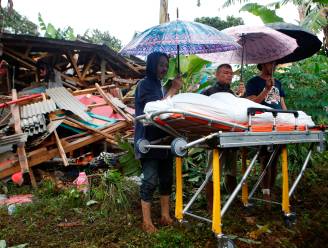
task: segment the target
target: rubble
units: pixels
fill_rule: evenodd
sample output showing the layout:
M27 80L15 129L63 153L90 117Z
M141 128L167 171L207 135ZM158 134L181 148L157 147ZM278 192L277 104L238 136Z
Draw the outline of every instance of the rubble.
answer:
M0 156L0 180L5 179L18 172L29 175L31 184L36 187L36 182L33 167L48 161L60 161L64 166L85 164L91 161L93 149L100 147L96 143L103 142L107 148L119 154L123 151L118 149L116 137L119 135L126 138L131 137L134 112L133 105L133 87L144 72L144 65L138 65L135 60L128 60L107 47L86 43L50 39L23 35L3 34L2 38L3 48L3 61L7 67L6 76L0 79ZM56 74L45 78L39 72L39 66L46 66L47 71ZM89 154L85 158L80 154Z

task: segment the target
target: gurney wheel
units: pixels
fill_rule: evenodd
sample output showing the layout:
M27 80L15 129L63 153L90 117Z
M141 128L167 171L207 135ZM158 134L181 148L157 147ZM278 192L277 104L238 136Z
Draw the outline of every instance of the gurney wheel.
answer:
M295 223L296 225L296 213L291 213L287 215L284 215L284 220L286 227L291 228Z
M187 149L183 149L187 144L186 140L185 140L182 138L176 138L172 141L171 146L171 152L176 156L182 157L186 155L187 153Z
M218 239L218 243L217 247L220 248L234 248L236 247L233 241L227 237L225 236L220 237Z
M149 141L145 139L139 139L137 142L136 147L137 145L137 150L141 153L145 154L149 152L148 151L150 150L150 148L145 146L150 145Z

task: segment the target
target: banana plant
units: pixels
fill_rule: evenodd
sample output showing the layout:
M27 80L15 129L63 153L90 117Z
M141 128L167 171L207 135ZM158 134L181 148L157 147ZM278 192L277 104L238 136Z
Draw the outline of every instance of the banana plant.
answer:
M44 37L55 39L74 40L76 39L73 28L69 26L66 28L62 30L60 28L56 29L53 24L50 23L46 24L41 16L40 12L38 15L38 19L40 28L44 33Z
M200 85L204 83L204 79L207 75L206 70L207 66L211 64L211 63L207 61L202 59L195 55L190 55L186 56L184 55L180 55L180 72L182 79L184 83L182 88L182 92L187 92L194 91L194 86ZM175 78L178 74L177 63L177 58L170 58L169 65L169 70L164 81L165 86L169 86L171 80Z

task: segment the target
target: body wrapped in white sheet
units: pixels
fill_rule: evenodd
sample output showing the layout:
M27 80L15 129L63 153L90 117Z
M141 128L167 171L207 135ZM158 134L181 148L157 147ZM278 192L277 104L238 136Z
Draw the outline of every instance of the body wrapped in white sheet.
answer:
M239 98L229 93L221 92L208 96L192 93L184 93L173 96L173 97L158 101L146 103L144 111L147 115L162 110L170 111L175 110L186 111L196 113L210 118L214 120L218 120L236 123L240 124L244 124L248 122L247 109L250 107L265 108L270 109L269 107L259 104L245 98ZM253 124L269 123L273 123L273 118L272 113L256 114L252 120ZM285 113L279 113L277 119L277 124L295 125L295 119L293 114ZM310 127L315 125L310 116L309 116L302 111L299 111L298 125L306 125ZM161 119L165 119L168 115L161 115Z

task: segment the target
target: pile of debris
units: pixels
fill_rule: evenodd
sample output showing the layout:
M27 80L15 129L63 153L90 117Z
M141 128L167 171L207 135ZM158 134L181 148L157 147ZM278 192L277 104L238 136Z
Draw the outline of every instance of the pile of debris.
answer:
M92 88L70 92L64 87L58 87L47 89L46 93L36 94L25 97L17 98L16 90L12 90L12 100L1 105L4 106L9 106L12 117L0 135L1 152L0 161L0 179L6 178L17 172L29 173L30 175L32 184L36 185L33 173L32 167L60 156L62 163L66 166L70 165L66 154L73 154L73 152L82 148L86 150L87 146L103 140L113 146L117 145L115 137L119 134L123 137L127 137L133 135L132 128L134 110L127 105L124 98L119 98L121 96L110 94L121 91L114 85L102 86L95 84L96 88Z
M87 154L93 156L112 148L110 152L119 153L123 151L117 148L117 135L127 139L133 135L133 88L138 80L143 77L145 70L144 62L136 58L126 58L104 45L99 45L78 41L70 41L2 33L0 42L2 55L0 62L0 180L7 178L19 172L29 176L32 185L37 186L32 167L47 162L59 161L66 166Z

